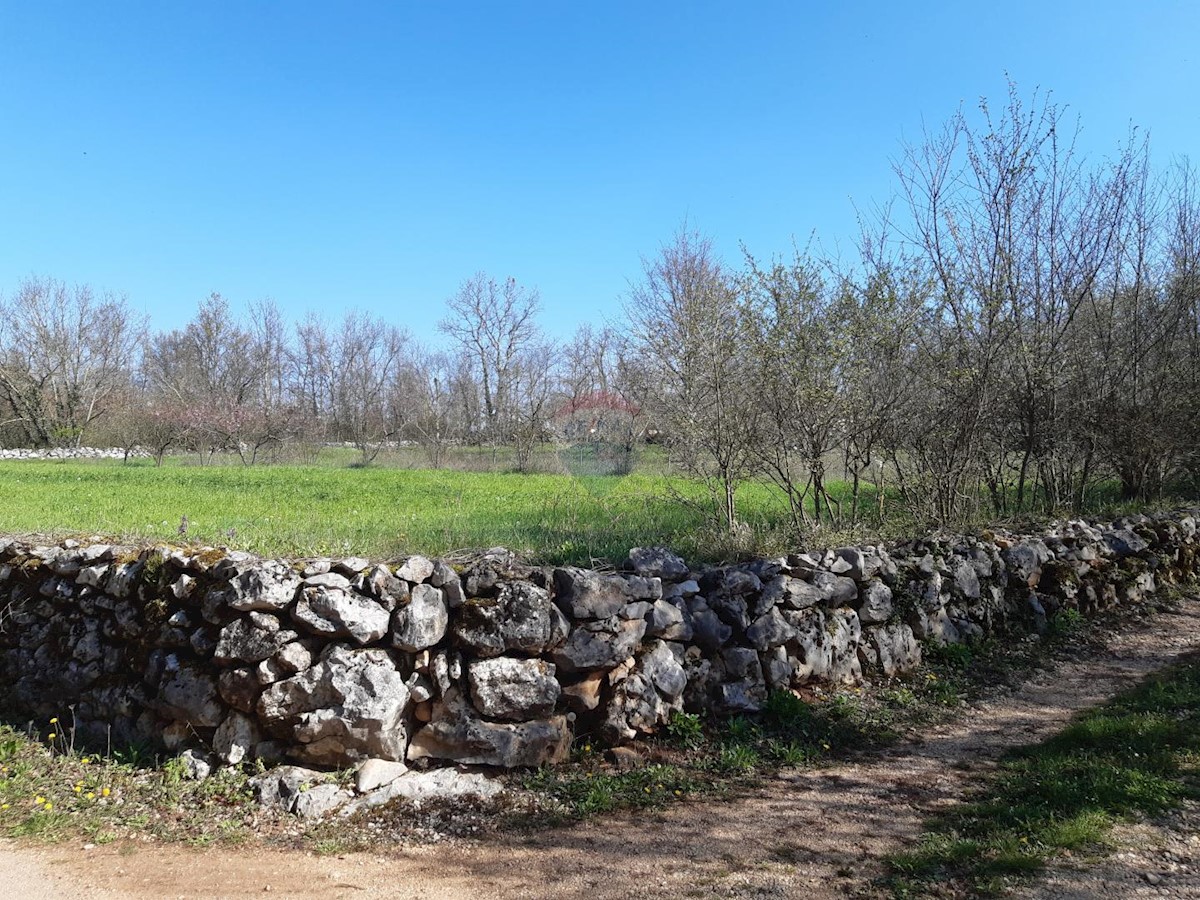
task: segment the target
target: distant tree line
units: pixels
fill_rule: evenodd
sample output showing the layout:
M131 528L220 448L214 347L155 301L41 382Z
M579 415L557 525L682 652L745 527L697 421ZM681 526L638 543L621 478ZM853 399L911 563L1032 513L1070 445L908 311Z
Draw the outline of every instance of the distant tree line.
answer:
M154 332L132 312L124 298L44 278L29 279L0 304L0 397L6 441L27 446L73 446L93 441L148 448L159 461L171 451L236 452L250 465L281 444L350 443L370 462L389 443L404 441L424 447L433 466L443 465L449 447L462 445L514 449L518 468L525 470L536 446L552 440L600 439L630 444L640 436L639 412L618 389L618 341L611 329L582 326L567 346L552 345L537 324L538 294L510 278L501 282L481 273L467 279L449 301L441 329L449 339L447 349L430 348L386 320L351 310L338 321L312 313L290 327L276 303L263 300L239 317L219 293L206 298L184 328Z
M1099 484L1116 482L1126 500L1151 501L1173 487L1196 491L1200 476L1200 198L1193 169L1182 160L1161 172L1150 165L1148 142L1132 133L1111 157L1095 161L1077 152L1075 125L1043 95L1025 102L1012 87L1004 109L958 115L905 150L895 165L897 196L865 220L852 260L801 248L788 258L720 261L709 239L685 227L649 259L625 299L624 321L580 328L568 342L552 341L540 328L537 290L479 272L447 301L443 347L424 346L397 325L353 311L337 321L313 314L290 327L275 304L261 301L240 317L215 293L178 331L152 332L120 297L32 278L4 300L0 312L0 402L8 440L40 446L85 442L97 434L162 455L175 449L236 451L250 464L281 443L350 442L368 463L388 441L414 441L438 467L454 446L505 448L525 471L536 448L548 442L659 440L677 467L709 487L711 516L731 530L738 524L737 487L748 479L768 479L784 493L797 531L851 522L887 491L921 521L950 524L976 516L1083 507ZM834 478L848 481L848 491L830 490Z

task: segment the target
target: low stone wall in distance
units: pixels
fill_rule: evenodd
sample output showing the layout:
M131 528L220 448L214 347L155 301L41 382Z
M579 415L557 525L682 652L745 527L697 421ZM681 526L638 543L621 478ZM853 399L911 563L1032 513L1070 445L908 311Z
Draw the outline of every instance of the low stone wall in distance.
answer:
M919 663L922 641L955 642L1040 629L1064 608L1089 615L1117 604L1135 604L1161 587L1196 575L1196 516L1181 512L1105 523L1064 522L1036 535L996 533L915 540L888 547L851 547L695 570L667 550L634 549L623 572L531 567L498 549L458 565L416 556L391 565L360 559L267 560L240 552L165 546L146 548L0 540L0 686L8 714L44 723L54 716L75 724L77 745L148 742L173 750L200 748L228 764L289 761L316 767L348 767L369 760L524 767L560 761L576 735L614 744L657 732L677 709L728 715L760 708L769 693L815 682L848 683L901 673Z
M127 449L114 448L71 447L58 447L45 449L0 448L0 460L91 460L102 459L151 458L151 452L139 447Z

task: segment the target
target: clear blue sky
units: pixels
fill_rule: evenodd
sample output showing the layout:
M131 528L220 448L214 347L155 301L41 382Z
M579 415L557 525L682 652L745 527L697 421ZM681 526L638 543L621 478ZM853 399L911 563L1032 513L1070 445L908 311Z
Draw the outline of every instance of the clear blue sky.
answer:
M724 254L736 260L739 240L764 257L818 232L826 246L853 244L856 204L867 209L893 191L891 164L902 142L984 95L1003 101L1006 71L1027 92L1039 85L1082 117L1084 146L1096 154L1112 151L1133 122L1150 131L1156 160L1200 153L1200 2L807 3L557 2L418 3L0 2L0 294L34 273L121 291L159 327L177 327L212 290L238 305L272 296L291 314L362 307L428 336L457 284L478 269L539 288L548 331L565 336L577 323L616 315L628 282L683 219L713 236Z

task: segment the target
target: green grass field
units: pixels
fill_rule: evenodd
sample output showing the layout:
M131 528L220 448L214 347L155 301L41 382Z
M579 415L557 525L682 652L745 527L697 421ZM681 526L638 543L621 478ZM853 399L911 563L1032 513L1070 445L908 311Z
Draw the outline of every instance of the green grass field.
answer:
M196 466L173 460L160 469L143 460L131 462L0 462L0 531L102 536L127 540L178 540L181 517L189 519L186 540L282 555L353 554L387 558L411 553L448 554L456 550L505 546L546 562L587 562L594 558L618 560L634 545L669 545L700 559L720 555L701 514L674 499L672 491L700 498L697 487L681 480L643 474L615 477L410 470L383 467L353 468L328 466ZM759 532L768 533L785 519L780 497L764 486L751 484L738 492L743 516Z
M782 492L764 482L749 482L738 488L738 518L749 530L735 541L703 513L707 498L699 484L664 473L668 463L659 450L639 456L635 473L627 476L571 474L566 471L534 473L422 468L411 450L385 455L373 465L361 468L353 448L325 448L307 464L242 465L228 455L202 466L196 456L169 457L160 469L150 461L0 461L0 532L101 537L132 542L163 540L225 546L271 555L363 555L383 559L411 554L450 555L456 551L505 546L532 560L549 563L619 562L632 546L665 545L700 563L749 554L774 554L798 548ZM825 545L909 534L915 527L899 499L889 494L885 519L880 523L875 491L867 484L860 499L861 525L845 533L825 531L813 538ZM850 508L850 485L834 480L828 488ZM1117 512L1117 507L1097 496L1094 511ZM479 452L468 463L491 465L490 453ZM183 516L189 521L186 536L178 534Z

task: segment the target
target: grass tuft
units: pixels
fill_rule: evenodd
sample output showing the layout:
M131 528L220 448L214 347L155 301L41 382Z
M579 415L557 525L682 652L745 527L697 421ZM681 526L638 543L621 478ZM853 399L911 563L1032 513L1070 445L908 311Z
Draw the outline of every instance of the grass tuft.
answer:
M1013 879L1038 872L1050 859L1067 851L1103 850L1113 823L1165 813L1188 798L1200 797L1195 778L1200 775L1200 657L1194 657L1105 704L1078 717L1071 725L1045 742L1016 751L1002 761L999 770L972 800L929 822L929 829L915 849L891 857L892 887L897 896L920 895L948 882L959 895L988 896L1004 892Z

